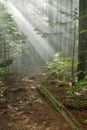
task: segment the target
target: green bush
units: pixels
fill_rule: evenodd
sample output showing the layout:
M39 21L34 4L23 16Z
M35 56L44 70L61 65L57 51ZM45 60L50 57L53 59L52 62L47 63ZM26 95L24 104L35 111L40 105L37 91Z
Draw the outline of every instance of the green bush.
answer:
M54 56L53 61L48 63L46 67L46 73L48 77L50 76L54 76L55 78L55 76L62 79L68 79L68 81L71 77L72 79L72 57L66 57L65 53L64 52L60 52L58 53ZM76 72L76 68L77 64L75 62L74 67L74 71L73 69L74 73Z
M74 95L74 92L82 90L83 88L87 88L87 81L86 80L82 80L78 82L73 86L67 89L67 93L72 95L73 93Z

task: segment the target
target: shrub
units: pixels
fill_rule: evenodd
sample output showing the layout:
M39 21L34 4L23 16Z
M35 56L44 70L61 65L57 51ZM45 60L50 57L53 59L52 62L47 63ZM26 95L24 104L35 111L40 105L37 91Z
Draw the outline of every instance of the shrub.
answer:
M67 93L72 95L73 93L74 95L74 92L82 90L83 88L87 88L87 81L86 80L82 80L78 82L73 86L67 89Z
M70 80L68 79L72 78L72 57L66 57L65 53L63 52L58 52L54 57L52 62L49 62L46 67L46 73L48 77L50 76L54 76L55 78L55 76L59 78L65 79L68 80L66 79ZM75 74L77 64L75 62L74 66L74 70L73 70Z

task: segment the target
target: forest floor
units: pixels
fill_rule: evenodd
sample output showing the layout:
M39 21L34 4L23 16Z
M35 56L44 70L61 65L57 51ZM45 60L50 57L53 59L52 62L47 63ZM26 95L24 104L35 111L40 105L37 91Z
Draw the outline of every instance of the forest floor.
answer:
M0 130L71 130L71 129L64 119L51 105L48 101L44 99L38 91L37 88L39 86L42 84L45 85L48 90L55 96L57 100L63 103L65 102L66 98L65 87L61 88L56 88L54 82L46 81L44 74L39 72L37 73L33 73L33 72L27 75L19 74L12 75L6 80L6 84L8 87L7 99L2 99L4 103L0 109ZM83 122L86 120L87 120L87 110L84 111L84 110L79 111L75 110L70 110L80 123L83 126L84 130L87 130L87 124ZM7 106L6 104L7 102Z

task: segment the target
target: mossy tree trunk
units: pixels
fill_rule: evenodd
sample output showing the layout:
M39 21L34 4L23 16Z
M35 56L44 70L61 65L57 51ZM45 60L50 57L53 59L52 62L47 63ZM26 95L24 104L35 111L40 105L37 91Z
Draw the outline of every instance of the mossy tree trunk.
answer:
M79 61L78 66L78 80L80 80L84 79L85 75L86 75L87 67L87 0L80 0L79 3L79 10L80 14L79 23L79 41L78 56L78 63Z

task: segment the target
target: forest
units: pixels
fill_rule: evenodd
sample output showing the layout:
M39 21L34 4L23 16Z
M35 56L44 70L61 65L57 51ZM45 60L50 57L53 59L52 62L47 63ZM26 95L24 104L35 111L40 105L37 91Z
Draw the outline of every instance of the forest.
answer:
M87 130L87 1L79 0L0 0L0 130Z

